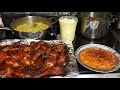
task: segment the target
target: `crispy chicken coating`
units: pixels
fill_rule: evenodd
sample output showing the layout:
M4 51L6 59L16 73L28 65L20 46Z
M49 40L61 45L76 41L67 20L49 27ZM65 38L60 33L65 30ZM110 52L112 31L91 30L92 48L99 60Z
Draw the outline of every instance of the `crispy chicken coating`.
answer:
M52 44L44 42L45 41L39 41L37 42L31 42L31 44L30 45L26 45L19 42L16 42L11 45L7 45L2 47L1 45L0 48L1 49L0 56L0 77L3 78L33 78L48 77L52 76L61 75L65 74L65 70L64 69L66 65L67 61L67 54L65 52L65 46L61 44L57 45Z

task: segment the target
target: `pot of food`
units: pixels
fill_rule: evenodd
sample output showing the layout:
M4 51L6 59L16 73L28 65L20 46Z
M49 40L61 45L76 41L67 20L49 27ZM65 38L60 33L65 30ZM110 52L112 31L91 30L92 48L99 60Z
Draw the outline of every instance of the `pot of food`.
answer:
M109 12L80 12L79 14L81 22L81 26L80 29L81 35L89 39L99 39L105 37L107 35L109 24L110 26L110 21L111 13Z
M44 17L36 16L25 16L27 17L22 17L15 20L11 22L10 26L11 27L6 29L8 30L12 29L12 32L17 33L18 33L20 38L24 39L28 38L33 39L45 39L48 34L49 31L53 23L52 24L52 20Z

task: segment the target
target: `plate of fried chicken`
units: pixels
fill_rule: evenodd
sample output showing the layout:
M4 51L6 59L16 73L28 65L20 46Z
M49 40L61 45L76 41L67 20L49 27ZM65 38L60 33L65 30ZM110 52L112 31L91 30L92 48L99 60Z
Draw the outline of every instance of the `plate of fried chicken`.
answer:
M42 40L24 39L18 40L20 39L15 39L11 40L5 40L0 42L0 78L46 78L54 76L59 76L63 77L67 75L69 73L71 64L70 65L71 59L72 59L70 55L71 55L69 51L70 49L64 41L58 40L54 40L48 41Z

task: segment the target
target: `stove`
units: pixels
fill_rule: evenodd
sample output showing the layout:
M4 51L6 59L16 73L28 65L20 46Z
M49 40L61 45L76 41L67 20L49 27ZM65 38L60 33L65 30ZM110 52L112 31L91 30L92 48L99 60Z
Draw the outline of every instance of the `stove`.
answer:
M109 29L107 36L103 38L97 40L93 40L87 39L81 36L79 30L80 32L79 27L77 27L75 40L73 42L74 50L76 51L78 47L79 47L83 45L91 43L100 44L106 45L112 48L113 48L120 53L119 46L118 48L119 44L119 41L114 37L110 31ZM55 40L57 39L57 35L61 34L60 33L59 22L56 22L51 28L49 35L46 37L46 40ZM12 34L12 33L11 31L5 30L5 34L4 37L0 37L1 40L8 39L19 39L21 38L17 35L16 34ZM78 67L80 75L81 74L95 74L98 72L94 72L87 69L81 65L77 62ZM113 73L120 73L120 69L114 72L110 72ZM6 22L6 25L8 25L8 28L9 26ZM9 21L8 23L10 24ZM2 33L4 33L3 31ZM5 20L4 21L5 23Z

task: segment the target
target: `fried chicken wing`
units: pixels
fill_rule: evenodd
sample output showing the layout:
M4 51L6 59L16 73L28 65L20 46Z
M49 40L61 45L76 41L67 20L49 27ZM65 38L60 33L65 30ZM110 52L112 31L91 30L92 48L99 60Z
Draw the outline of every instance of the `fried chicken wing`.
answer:
M45 44L45 42L44 41L41 41L37 42L31 42L30 46L32 47L36 50L38 50L41 46Z
M43 63L42 58L43 57L39 57L36 61L35 59L34 65L40 67L41 67Z
M9 67L5 68L5 69L0 71L0 77L3 78L10 78L14 72L14 70L10 67Z
M62 67L57 65L55 66L54 66L50 68L49 68L43 72L42 73L38 72L39 73L34 74L33 78L38 78L48 76L48 77L51 76L56 76L63 75L65 71L66 70Z
M21 47L23 51L31 53L34 49L35 48L33 48L28 45L26 45L22 44Z
M0 63L1 63L6 59L7 55L5 52L0 52Z
M65 51L65 46L62 44L60 44L53 47L53 49L57 52L61 52Z
M16 59L12 58L9 58L5 59L5 64L6 64L13 67L19 67L20 65L20 64Z
M30 57L30 54L24 51L19 51L18 53L17 51L17 55L20 57Z
M7 53L7 58L12 58L16 59L16 60L20 58L21 57L17 55L18 51L9 51L5 52Z
M19 46L20 48L20 43L18 42L16 42L11 45L7 45L1 50L5 52L9 51L13 51L20 50Z
M7 47L7 45L5 46L0 45L0 50L1 52L3 48Z
M32 59L35 60L41 55L45 52L44 51L40 49L39 49L35 51L31 54Z
M21 78L32 78L32 74L34 71L34 67L26 66L20 68L16 68L15 73L16 77Z
M51 59L51 58L56 60L58 56L57 53L58 52L52 51L48 52L46 52L44 56L45 59Z
M57 61L57 64L62 66L66 66L67 62L67 58L66 54L62 52L59 57Z
M8 58L13 58L17 60L21 58L22 57L30 57L30 54L24 51L8 51L7 53L8 57L7 55Z
M11 75L15 72L14 71L11 67L7 67L5 70L7 75Z
M20 64L25 65L30 65L34 64L34 60L30 57L23 57L18 60L20 63Z
M52 59L48 59L46 60L42 63L42 67L38 70L42 72L43 71L49 68L54 66L56 64L56 60L55 59L51 60Z

